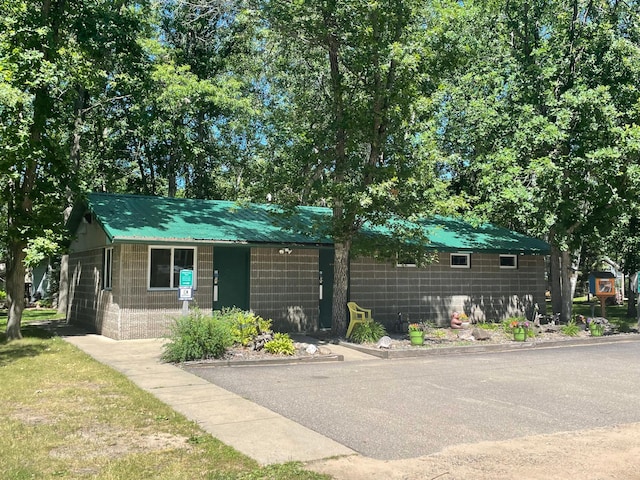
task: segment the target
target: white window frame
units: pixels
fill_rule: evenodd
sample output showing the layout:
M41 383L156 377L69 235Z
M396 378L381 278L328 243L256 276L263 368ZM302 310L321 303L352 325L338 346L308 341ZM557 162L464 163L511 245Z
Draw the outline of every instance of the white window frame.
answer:
M113 276L113 247L104 247L103 262L103 290L112 290Z
M470 269L471 267L470 257L471 253L462 253L459 252L455 253L451 253L450 256L450 268L466 269ZM458 264L454 264L453 262L453 258L456 257L462 257L466 258L466 262L464 265Z
M517 269L518 267L518 256L514 254L500 254L499 257L499 265L500 269ZM502 264L502 260L503 258L507 258L512 259L513 263L513 265L504 265Z
M177 246L155 245L150 245L148 249L147 276L147 289L152 291L173 290L177 290L180 285L174 285L174 277L173 272L175 268L174 262L175 250L193 250L193 289L197 290L197 247L191 246ZM151 287L150 283L151 281L151 256L152 250L170 250L170 275L169 287Z

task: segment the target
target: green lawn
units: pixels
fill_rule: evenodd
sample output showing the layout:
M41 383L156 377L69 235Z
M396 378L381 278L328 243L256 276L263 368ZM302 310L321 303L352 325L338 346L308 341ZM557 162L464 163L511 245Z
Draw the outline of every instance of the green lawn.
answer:
M260 468L256 462L222 443L135 385L122 375L99 363L58 337L50 337L43 329L28 326L30 322L55 318L55 311L27 310L23 327L23 340L0 344L0 475L3 480L74 478L79 479L197 479L228 480L271 479L326 479L330 477L303 470L301 464L291 463ZM0 314L0 332L6 328L6 314Z

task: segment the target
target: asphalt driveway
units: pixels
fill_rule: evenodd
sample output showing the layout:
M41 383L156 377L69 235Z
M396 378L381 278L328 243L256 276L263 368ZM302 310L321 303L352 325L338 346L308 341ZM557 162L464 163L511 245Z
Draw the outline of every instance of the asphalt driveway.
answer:
M640 421L640 341L572 347L523 350L516 352L472 354L389 360L375 359L339 362L270 366L220 367L190 366L184 369L206 380L320 433L368 457L384 460L410 458L435 453L449 445L610 426Z

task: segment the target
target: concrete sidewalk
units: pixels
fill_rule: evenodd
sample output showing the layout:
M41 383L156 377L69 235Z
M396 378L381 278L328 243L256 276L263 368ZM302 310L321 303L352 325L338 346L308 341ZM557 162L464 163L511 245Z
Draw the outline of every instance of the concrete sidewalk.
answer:
M267 409L208 382L173 365L160 362L163 339L116 341L93 333L62 337L68 342L79 348L100 362L124 374L136 384L197 424L206 431L226 444L247 455L263 465L293 461L303 462L336 456L356 454L356 452L324 436ZM343 355L345 360L375 359L375 357L337 345L329 345L332 353Z

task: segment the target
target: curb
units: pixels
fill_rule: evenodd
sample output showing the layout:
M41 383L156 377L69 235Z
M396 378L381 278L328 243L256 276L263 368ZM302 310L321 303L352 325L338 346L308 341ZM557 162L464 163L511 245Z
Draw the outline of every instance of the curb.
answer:
M206 367L238 367L245 366L268 365L284 365L304 363L316 363L325 362L344 361L344 355L322 355L324 356L310 357L278 358L263 358L240 360L229 359L185 362L175 365L181 368L186 365L191 368Z
M640 342L640 334L626 334L623 336L615 335L590 338L568 340L539 342L535 341L517 342L501 344L457 346L451 347L419 348L396 350L383 350L342 341L338 344L344 347L384 359L409 358L438 355L453 355L483 353L510 352L529 349L560 348L566 346L571 347L623 342Z

